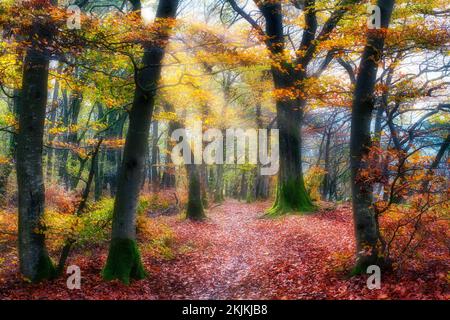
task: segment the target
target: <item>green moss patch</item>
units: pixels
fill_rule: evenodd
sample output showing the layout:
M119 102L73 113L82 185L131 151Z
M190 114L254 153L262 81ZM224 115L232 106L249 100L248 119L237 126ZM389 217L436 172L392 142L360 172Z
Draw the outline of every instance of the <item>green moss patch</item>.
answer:
M275 202L273 206L266 212L265 217L271 217L290 213L301 212L314 212L317 208L313 204L305 188L303 180L300 176L299 178L295 179L290 179L286 182L278 184Z
M127 285L130 283L130 279L140 280L145 278L147 274L142 263L138 247L135 240L129 239L122 239L112 239L106 265L102 272L103 278L108 281L117 279Z

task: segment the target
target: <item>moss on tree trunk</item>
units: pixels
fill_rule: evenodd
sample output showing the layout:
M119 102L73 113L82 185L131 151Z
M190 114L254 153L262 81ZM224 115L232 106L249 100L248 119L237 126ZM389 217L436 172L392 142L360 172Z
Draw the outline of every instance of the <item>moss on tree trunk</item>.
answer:
M303 180L301 176L296 179L289 179L284 182L279 182L277 189L275 202L271 208L267 211L266 216L273 216L280 215L292 212L310 212L316 209L311 200L305 188Z
M116 279L128 285L130 283L130 279L140 280L145 278L147 274L142 263L138 247L135 240L129 239L124 239L116 238L111 241L109 253L106 265L102 271L102 275L105 280L114 280Z
M57 276L57 271L53 263L48 255L47 251L43 251L40 257L38 262L36 275L30 280L33 282L39 282L43 280L56 278L55 277Z

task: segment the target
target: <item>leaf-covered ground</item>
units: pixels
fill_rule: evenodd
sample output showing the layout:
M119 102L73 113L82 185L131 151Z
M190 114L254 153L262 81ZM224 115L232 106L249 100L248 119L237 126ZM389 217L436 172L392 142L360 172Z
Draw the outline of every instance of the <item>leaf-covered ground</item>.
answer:
M23 283L14 267L4 268L0 274L0 299L446 299L450 298L448 287L448 253L438 254L436 259L430 258L426 267L414 265L406 267L400 272L382 276L382 286L380 290L369 290L366 286L366 276L350 278L346 276L351 265L354 245L351 212L349 206L342 206L308 215L289 216L277 219L259 219L268 203L247 204L230 200L208 211L208 220L202 223L186 221L177 216L153 218L171 228L174 235L173 246L175 251L172 257L158 258L144 251L143 259L150 276L145 280L134 282L129 286L114 282L104 283L99 275L106 257L106 248L77 253L70 259L69 264L77 264L82 270L81 290L70 290L66 288L66 278L35 285Z

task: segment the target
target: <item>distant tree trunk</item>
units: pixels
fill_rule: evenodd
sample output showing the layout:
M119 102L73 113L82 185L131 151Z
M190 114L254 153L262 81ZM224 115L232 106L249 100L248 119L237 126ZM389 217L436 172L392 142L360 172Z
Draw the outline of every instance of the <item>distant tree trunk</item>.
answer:
M175 171L172 163L171 162L170 157L165 157L165 164L164 171L162 175L161 184L162 188L174 188L176 185ZM174 130L175 130L181 125L176 121L169 121L168 128L166 144L169 150L171 145L172 145L171 136ZM167 112L175 112L174 106L168 103L164 103L164 110Z
M253 186L253 196L254 200L266 200L269 196L269 178L268 176L264 176L260 174L260 166L257 166L256 170L255 170Z
M60 86L58 80L55 80L55 84L52 97L52 101L50 109L50 128L54 128L55 124L58 106L58 98ZM47 157L47 166L46 171L47 181L51 180L53 171L53 161L54 151L52 147L51 148L52 143L55 138L55 134L48 134L48 142L51 147L46 149ZM61 74L62 70L62 64L59 64L57 70L57 74Z
M330 170L331 172L330 163L330 153L331 133L327 132L325 136L326 136L325 148L324 157L324 167L325 173L323 177L322 184L322 196L324 200L330 200L331 194L331 177Z
M94 200L99 201L102 196L104 184L104 169L105 151L97 151L97 152L91 161L94 161L94 167L93 167L95 179ZM98 109L97 120L103 123L106 122L104 118L105 115L103 105L99 103L97 103Z
M104 184L109 185L110 195L112 197L114 197L116 193L117 187L118 168L120 165L121 153L120 149L115 148L113 149L106 149L106 164L104 179ZM123 129L124 125L127 115L126 113L120 113L117 111L113 111L108 114L107 119L108 124L110 127L106 134L108 139L121 139L123 134Z
M101 138L97 143L92 153L91 163L89 172L85 187L81 195L81 199L76 212L76 216L81 216L84 212L86 208L91 188L92 183L94 179L96 167L98 163L97 159L99 154L100 149L103 139ZM65 243L62 249L56 272L57 272L57 275L61 275L73 244L78 240L72 236L71 236L65 240Z
M203 220L205 217L203 206L203 201L202 197L200 176L199 169L199 165L193 164L186 164L186 170L188 174L188 201L186 215L187 218L193 220Z
M261 165L258 163L254 171L254 178L252 190L252 194L253 200L263 200L267 199L269 195L268 192L268 187L269 177L261 174ZM261 104L257 102L255 110L255 116L256 124L258 129L263 129L264 125L263 124L261 108ZM260 146L258 141L258 155L260 147L267 147L265 146Z
M150 170L151 174L151 180L152 186L155 190L158 188L160 181L159 176L159 172L158 168L159 160L158 135L159 134L158 121L153 121L152 132L152 139L151 160L151 166Z
M216 173L214 191L214 202L219 203L223 202L224 200L224 182L223 178L224 172L224 165L222 164L217 164L216 169Z
M208 193L207 189L208 183L208 173L206 164L203 163L199 165L201 167L199 168L200 174L200 190L202 199L202 203L204 208L208 208L209 203L208 202Z
M94 160L95 162L94 168L95 172L94 171L95 177L95 184L94 197L95 201L99 201L101 199L103 191L104 181L104 165L105 153L100 151L100 155L96 156Z
M247 200L248 192L248 186L247 175L245 171L243 171L241 175L240 191L240 195L239 196L240 200Z
M45 243L45 235L41 229L41 218L44 212L45 200L44 183L42 161L44 126L46 109L49 68L49 58L36 44L28 50L24 60L22 84L22 92L20 96L19 113L19 130L17 138L17 176L19 199L18 203L19 217L19 256L20 270L25 277L34 282L53 277L55 273L55 269L48 255Z
M152 45L144 45L143 67L137 73L135 93L132 107L129 113L129 126L123 156L114 208L112 230L112 237L107 261L102 273L105 280L118 279L125 283L129 283L130 279L142 279L146 275L136 242L136 211L144 165L146 146L148 142L149 132L155 101L157 87L161 73L161 65L172 24L168 24L158 30L157 38ZM178 0L159 1L155 19L168 19L175 18ZM141 9L140 1L133 1L135 11Z
M7 188L9 178L12 171L14 167L14 163L16 162L16 132L10 134L9 141L8 152L8 156L12 161L0 165L0 208L6 204ZM13 97L10 101L9 105L11 113L18 117L18 113L20 94L20 90L14 88L13 93Z
M78 124L78 120L81 109L82 99L83 101L82 93L77 90L72 92L70 100L71 107L71 115L69 132L68 137L68 143L74 146L78 144L78 131L76 127ZM77 156L80 163L80 168L79 166L78 174L69 178L69 184L67 185L68 189L76 189L79 182L84 169L84 166L86 162L84 159L81 159ZM75 153L74 155L73 151L69 158L71 159L75 158ZM68 173L69 171L67 167L68 162L66 165L66 172Z
M382 123L384 110L383 106L380 104L377 109L376 112L375 120L374 133L374 139L378 144L382 144L381 143Z
M363 157L368 154L371 143L371 136L370 127L374 105L374 90L378 65L383 51L385 37L383 31L377 30L369 30L367 37L367 45L365 46L360 65L353 99L350 144L352 188L352 202L355 230L357 258L357 264L354 270L355 273L365 272L365 268L370 265L383 263L382 258L378 257L378 250L377 246L379 237L377 218L373 209L372 186L361 180L358 175L360 170L364 169L363 164ZM377 4L381 10L381 26L384 30L388 27L394 4L394 0L379 0Z
M67 166L66 168L69 153L68 149L64 148L58 152L58 176L60 181L66 188L69 184L69 176L67 170ZM61 111L62 117L62 122L65 128L69 126L70 113L69 104L69 100L67 95L67 91L65 88L62 92L62 96L63 100ZM66 143L68 134L66 132L61 138L62 142Z

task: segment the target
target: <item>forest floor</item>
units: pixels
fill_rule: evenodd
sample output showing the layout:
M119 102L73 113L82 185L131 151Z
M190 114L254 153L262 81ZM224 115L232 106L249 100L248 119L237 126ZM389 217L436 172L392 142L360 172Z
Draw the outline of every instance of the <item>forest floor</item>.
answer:
M150 275L147 279L133 282L128 287L117 282L103 282L99 274L106 258L106 246L90 252L75 252L68 263L80 266L82 274L81 290L69 290L66 286L66 276L54 281L37 284L28 284L21 280L15 268L6 268L0 272L0 299L449 299L448 282L448 263L430 261L426 269L407 268L400 273L382 275L381 290L369 290L366 285L367 275L351 278L347 276L353 257L354 244L351 211L349 205L341 205L307 215L292 215L275 219L259 219L269 203L248 204L229 199L222 204L207 211L208 219L204 222L189 222L177 216L163 216L152 218L169 227L174 235L173 243L174 253L172 257L157 257L143 252L143 261Z

